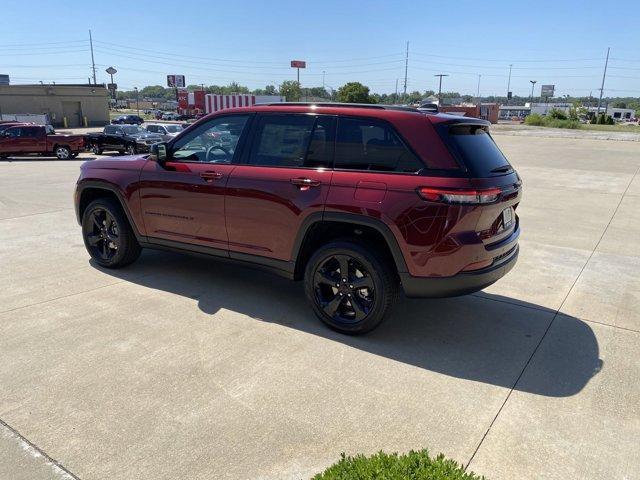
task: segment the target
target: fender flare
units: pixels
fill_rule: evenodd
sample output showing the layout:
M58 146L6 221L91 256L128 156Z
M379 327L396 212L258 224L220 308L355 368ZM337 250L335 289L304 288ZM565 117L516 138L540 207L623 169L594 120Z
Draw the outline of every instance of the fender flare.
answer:
M76 189L77 200L76 205L76 216L79 225L82 225L82 215L79 208L80 206L80 200L82 197L82 193L87 189L98 189L107 191L114 194L118 200L137 239L140 243L146 241L146 237L140 234L134 221L128 206L120 189L115 185L106 181L86 180L79 183Z
M305 218L301 225L293 245L291 260L297 263L299 254L307 234L313 225L324 222L337 222L352 225L360 225L372 228L381 234L388 246L399 274L408 272L406 262L395 236L389 227L381 220L366 216L357 214L338 212L328 212L316 212Z

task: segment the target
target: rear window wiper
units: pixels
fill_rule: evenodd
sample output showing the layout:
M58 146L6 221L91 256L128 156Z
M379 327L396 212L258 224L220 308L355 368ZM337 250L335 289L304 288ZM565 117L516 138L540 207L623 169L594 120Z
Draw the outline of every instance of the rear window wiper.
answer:
M491 170L490 169L490 173L502 173L507 172L512 170L512 167L509 165L502 165L504 166L497 167Z

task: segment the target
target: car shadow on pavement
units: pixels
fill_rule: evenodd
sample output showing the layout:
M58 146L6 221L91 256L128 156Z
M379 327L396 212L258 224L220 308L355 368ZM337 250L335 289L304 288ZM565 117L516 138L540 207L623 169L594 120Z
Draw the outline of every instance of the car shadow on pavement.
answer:
M302 282L294 282L250 267L199 256L145 250L139 260L125 269L117 270L104 269L91 262L94 267L113 276L136 284L196 300L201 311L209 315L214 322L229 321L220 316L212 317L222 309L233 311L263 322L269 322L335 341L389 359L450 376L552 397L564 397L577 394L602 367L597 340L588 324L574 317L559 315L553 310L508 297L485 293L445 299L408 299L401 296L390 317L374 331L362 336L349 336L332 331L316 318L305 299Z

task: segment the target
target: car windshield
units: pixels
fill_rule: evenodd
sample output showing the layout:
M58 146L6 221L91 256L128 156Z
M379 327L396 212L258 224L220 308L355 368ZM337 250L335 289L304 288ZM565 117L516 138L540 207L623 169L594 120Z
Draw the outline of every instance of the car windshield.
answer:
M124 133L129 135L133 134L144 133L145 131L141 127L137 126L124 126L123 129Z
M183 130L182 126L180 125L166 125L165 127L168 133L177 133Z

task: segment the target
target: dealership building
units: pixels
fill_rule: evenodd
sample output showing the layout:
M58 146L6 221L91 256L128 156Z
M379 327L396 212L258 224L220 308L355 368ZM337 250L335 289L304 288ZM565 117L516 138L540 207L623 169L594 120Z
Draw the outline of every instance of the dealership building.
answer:
M48 84L14 85L0 84L0 119L11 120L13 116L23 116L27 115L46 116L47 122L56 127L62 127L101 126L109 123L109 112L108 107L109 93L104 84Z

